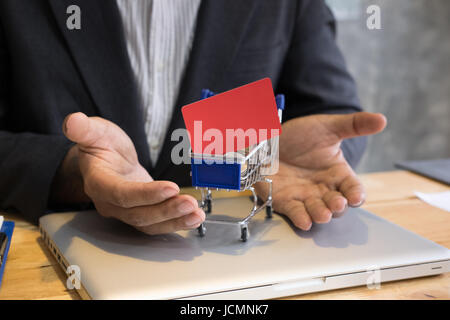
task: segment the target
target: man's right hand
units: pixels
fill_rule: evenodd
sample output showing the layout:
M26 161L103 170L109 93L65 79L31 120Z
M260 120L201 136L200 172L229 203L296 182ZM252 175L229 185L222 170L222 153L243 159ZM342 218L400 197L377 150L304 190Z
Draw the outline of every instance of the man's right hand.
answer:
M147 171L140 165L134 145L126 133L119 127L110 121L97 117L88 117L82 113L75 113L67 116L63 125L63 131L67 138L76 143L69 152L61 167L65 168L67 163L77 166L82 177L84 192L95 205L98 212L103 216L116 218L135 227L140 231L150 234L168 233L184 229L192 229L197 227L205 220L205 214L193 197L186 195L179 195L179 188L175 183L168 181L154 181Z

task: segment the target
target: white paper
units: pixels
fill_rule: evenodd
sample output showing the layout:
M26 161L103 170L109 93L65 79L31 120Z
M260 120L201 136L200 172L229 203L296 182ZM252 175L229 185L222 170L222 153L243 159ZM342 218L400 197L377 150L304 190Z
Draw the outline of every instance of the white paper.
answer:
M417 192L418 191L414 192L417 197L423 201L431 205L447 211L450 212L450 191L434 193L427 193Z

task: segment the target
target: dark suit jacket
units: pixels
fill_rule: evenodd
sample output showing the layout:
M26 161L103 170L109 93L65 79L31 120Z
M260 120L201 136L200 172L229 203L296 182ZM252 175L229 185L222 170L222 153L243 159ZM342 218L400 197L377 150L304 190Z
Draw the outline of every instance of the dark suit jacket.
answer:
M155 167L151 165L137 91L129 61L119 13L114 0L1 0L0 5L0 209L18 211L34 222L48 209L49 190L55 173L71 144L62 134L61 127L64 117L70 113L79 111L111 120L120 126L133 140L141 163L155 179L168 179L183 185L190 185L189 165L174 166L170 160L170 151L175 142L170 142L170 135L165 139L162 153ZM221 92L266 77L271 77L276 93L285 93L287 106L283 116L284 120L316 113L343 113L360 111L354 82L347 72L343 58L335 43L335 24L332 14L321 0L238 0L204 0L200 6L192 51L183 78L169 132L184 126L179 107L199 99L202 87ZM358 138L343 143L344 154L352 165L356 164L364 148L365 140ZM81 30L67 30L67 6L77 4L81 9Z

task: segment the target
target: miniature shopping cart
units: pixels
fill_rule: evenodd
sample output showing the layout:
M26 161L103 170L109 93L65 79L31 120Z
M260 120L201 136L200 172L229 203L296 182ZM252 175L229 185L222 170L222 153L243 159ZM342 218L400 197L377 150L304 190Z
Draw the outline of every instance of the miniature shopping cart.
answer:
M248 225L249 222L254 216L265 208L267 218L272 218L272 180L266 177L275 173L274 170L278 163L278 149L279 137L276 136L239 151L222 155L211 155L191 153L192 185L201 190L201 207L208 215L212 210L212 189L220 189L241 191L248 190L252 192L253 207L247 217L238 221L232 221L210 217L205 222L232 225L238 225L240 228L242 241L247 241L250 235ZM267 199L263 204L258 204L258 199L253 185L258 181L263 181L268 184L268 194ZM275 97L280 123L285 102L283 94ZM202 92L202 99L210 97L215 94L205 88ZM204 223L198 227L199 236L204 236L207 230Z

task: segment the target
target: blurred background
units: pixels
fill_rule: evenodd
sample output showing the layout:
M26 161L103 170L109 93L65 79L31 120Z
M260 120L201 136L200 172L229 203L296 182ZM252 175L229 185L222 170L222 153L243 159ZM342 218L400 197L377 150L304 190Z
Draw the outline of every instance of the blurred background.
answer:
M338 43L345 56L350 71L357 82L360 99L365 110L386 114L389 125L383 133L369 139L368 148L358 168L359 173L394 169L393 163L402 160L416 160L446 158L450 158L450 0L326 0L338 20ZM365 12L370 5L378 5L381 10L381 30L369 30L365 22L370 15Z

